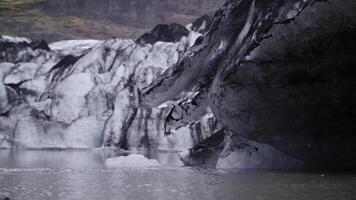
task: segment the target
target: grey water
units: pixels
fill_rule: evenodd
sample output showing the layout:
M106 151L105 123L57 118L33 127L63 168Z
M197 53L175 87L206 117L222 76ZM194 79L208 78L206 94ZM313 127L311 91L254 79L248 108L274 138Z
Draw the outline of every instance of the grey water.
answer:
M312 172L233 170L225 170L203 169L188 167L183 167L175 152L158 152L155 157L163 166L156 168L124 168L110 169L105 166L104 162L107 157L116 156L115 154L100 150L87 151L83 150L49 151L42 151L0 150L0 194L6 194L10 199L27 200L44 200L51 199L56 200L103 199L107 200L116 199L124 200L128 199L139 200L185 200L190 199L205 200L244 200L261 199L265 200L296 199L310 200L323 199L341 200L356 199L356 175L346 173L342 174L332 173Z

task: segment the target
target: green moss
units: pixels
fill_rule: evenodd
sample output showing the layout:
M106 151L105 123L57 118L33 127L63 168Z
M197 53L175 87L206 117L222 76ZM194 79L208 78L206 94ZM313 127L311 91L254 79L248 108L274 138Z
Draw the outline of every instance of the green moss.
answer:
M54 15L43 10L34 4L47 0L0 0L0 35L12 35L30 37L34 39L46 39L50 41L65 39L87 38L100 39L115 37L130 38L135 38L137 37L147 30L133 27L130 27L98 19L89 15L82 16L62 15Z
M36 3L38 3L43 1L45 0L1 0L0 3L0 15L7 15L7 14L16 12L18 14L22 14L28 10L33 10L28 8L34 7L32 6Z

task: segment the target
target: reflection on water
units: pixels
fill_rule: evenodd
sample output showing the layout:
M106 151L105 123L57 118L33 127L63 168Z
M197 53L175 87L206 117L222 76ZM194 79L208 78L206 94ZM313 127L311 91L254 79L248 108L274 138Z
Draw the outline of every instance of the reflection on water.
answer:
M101 151L18 151L0 150L0 193L8 193L12 199L24 200L29 199L43 200L52 199L56 200L71 199L103 199L107 200L116 199L155 200L159 199L170 200L203 199L212 200L216 199L227 200L234 200L239 199L243 200L256 199L272 200L283 199L308 199L312 200L319 199L332 199L339 200L356 198L356 176L352 174L332 174L289 172L245 171L231 171L203 170L179 166L176 162L176 153L158 153L157 157L163 166L159 168L133 169L107 169L103 163L105 157L113 154Z

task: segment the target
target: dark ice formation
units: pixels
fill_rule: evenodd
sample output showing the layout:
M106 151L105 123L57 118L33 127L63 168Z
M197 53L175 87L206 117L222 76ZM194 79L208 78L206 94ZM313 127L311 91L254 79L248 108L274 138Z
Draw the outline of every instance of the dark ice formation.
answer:
M351 0L272 0L266 1L244 0L228 0L224 6L216 12L208 31L196 41L195 45L175 64L171 67L145 90L144 97L148 106L156 106L166 101L180 99L183 92L192 92L200 96L198 103L192 104L192 98L187 98L188 102L180 101L180 105L189 104L189 110L184 117L197 117L204 113L202 107L211 107L214 115L224 128L225 138L220 148L206 154L196 155L197 147L192 148L185 159L199 164L202 157L223 157L233 152L230 147L238 145L232 138L236 136L262 145L268 145L290 157L301 161L309 168L354 169L356 165L354 154L356 147L356 57L355 53L356 43L356 2ZM213 149L220 139L218 136L217 143L205 143L203 147ZM179 123L185 118L179 118Z

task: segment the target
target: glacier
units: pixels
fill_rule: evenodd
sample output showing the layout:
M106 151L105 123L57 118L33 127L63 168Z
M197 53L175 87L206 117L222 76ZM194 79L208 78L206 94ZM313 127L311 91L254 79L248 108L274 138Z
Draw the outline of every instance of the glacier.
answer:
M213 18L204 17L185 27L178 24L159 25L135 41L131 40L113 39L102 41L88 40L59 42L47 45L44 41L34 42L28 39L0 37L0 148L98 148L105 147L128 150L169 150L180 151L179 156L185 165L202 167L256 169L353 169L356 164L353 154L356 141L354 124L356 113L354 86L355 42L355 3L351 1L333 0L333 6L321 0L256 1L252 0L228 0L222 8L218 10Z
M219 136L218 142L214 141L219 133L224 133L223 126L215 116L207 100L208 90L196 87L181 93L175 98L161 98L158 103L142 100L142 94L150 90L150 84L160 81L157 77L178 73L171 71L172 67L193 52L198 52L202 50L199 44L208 31L212 18L204 16L185 28L176 24L165 26L157 26L151 33L144 35L136 41L116 38L104 41L94 40L75 40L61 41L49 44L41 43L34 43L30 39L5 37L0 38L0 45L5 47L0 52L0 103L0 148L45 149L59 149L78 148L82 149L101 148L110 148L128 150L149 150L180 151L179 156L185 165L197 165L205 167L228 168L302 168L303 163L280 152L271 146L244 139L245 143L235 144L231 138ZM139 165L136 161L143 158L119 157L107 159L106 163L108 167L117 167ZM227 43L222 41L212 55L212 59L223 52ZM177 40L175 30L179 30L181 39ZM181 86L190 82L191 76ZM249 151L258 147L261 151ZM165 42L159 41L162 36ZM214 152L222 152L216 156ZM287 161L291 165L284 165Z
M206 110L211 109L221 128L212 135L188 150L181 153L181 158L186 165L249 168L281 168L285 169L305 167L309 169L354 169L356 165L354 155L356 143L355 126L356 115L355 94L355 14L356 6L355 1L333 0L329 1L315 0L275 0L267 1L245 0L227 0L223 7L216 12L208 29L184 55L176 64L171 67L144 90L143 97L145 104L149 107L154 107L163 103L172 101L176 102L168 118L168 127L179 127L192 120L199 120L207 114Z
M5 47L0 50L0 148L23 148L27 149L50 148L80 148L84 149L91 148L111 147L128 150L137 149L183 150L189 148L212 133L211 128L203 128L210 125L204 121L192 123L177 130L175 135L164 136L165 128L164 122L168 107L154 108L141 107L141 91L170 66L177 62L179 58L192 44L202 34L182 27L189 33L177 41L167 42L157 41L153 44L139 43L132 40L125 40L116 38L103 41L93 40L77 40L61 41L35 48L31 39L6 36L0 37L0 46Z

